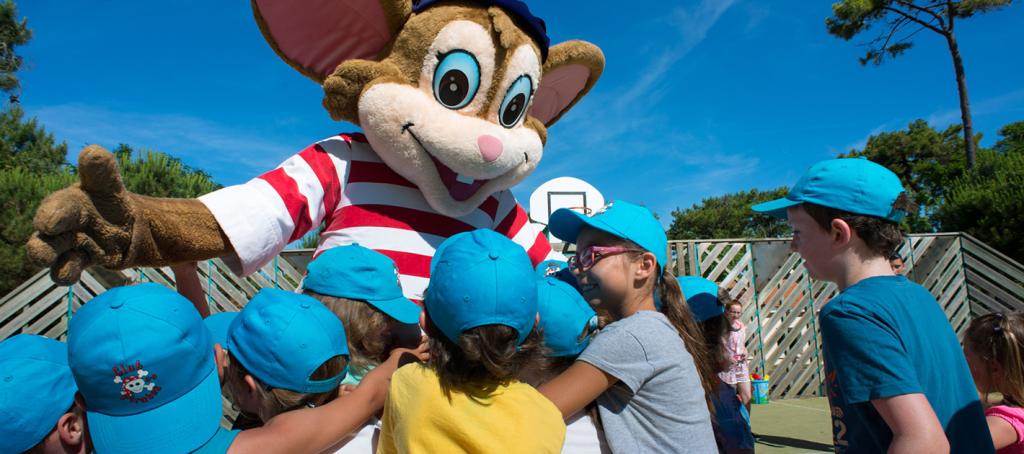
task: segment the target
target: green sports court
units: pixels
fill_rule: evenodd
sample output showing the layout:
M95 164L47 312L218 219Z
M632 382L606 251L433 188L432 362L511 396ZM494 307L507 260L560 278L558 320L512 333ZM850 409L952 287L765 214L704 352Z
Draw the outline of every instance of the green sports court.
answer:
M757 435L755 450L759 453L799 453L832 452L832 434L827 399L822 397L781 400L759 405L752 405L751 414L753 432Z

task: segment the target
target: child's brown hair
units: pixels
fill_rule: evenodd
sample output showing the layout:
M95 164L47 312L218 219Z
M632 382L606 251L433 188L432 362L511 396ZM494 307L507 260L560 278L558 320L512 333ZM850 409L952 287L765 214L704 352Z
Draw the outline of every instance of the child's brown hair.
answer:
M888 259L898 248L905 237L898 223L876 217L856 214L841 210L810 203L804 203L800 205L819 226L826 231L831 231L833 220L838 219L847 223L873 254L884 257ZM906 193L902 193L893 204L894 209L912 213L917 212L917 204L910 200Z
M264 422L281 413L309 406L321 406L333 400L337 395L337 389L319 393L301 393L283 389L271 388L257 378L253 376L259 401L257 416ZM252 375L229 350L228 355L229 363L224 373L224 382L227 386L228 392L233 396L235 391L246 389L245 376ZM308 377L312 380L323 380L334 377L341 373L345 368L347 361L344 356L339 355L328 359ZM233 399L237 404L237 398Z
M364 301L324 295L305 289L303 293L318 300L334 313L341 321L344 327L349 350L349 369L358 376L363 374L386 359L391 349L390 334L393 319L386 314Z
M964 344L985 362L986 373L991 373L990 365L997 362L1003 369L1002 383L996 385L998 389L981 390L987 399L988 394L994 392L1002 393L1004 404L1020 407L1024 406L1024 313L1006 313L998 312L984 315L971 321L964 335Z
M464 331L456 343L449 340L433 322L427 313L425 330L429 338L430 358L427 365L436 371L443 391L450 397L452 391L462 392L474 398L485 398L498 388L518 379L527 369L547 367L542 335L537 329L533 329L522 344L517 346L518 333L514 328L503 325L483 325Z

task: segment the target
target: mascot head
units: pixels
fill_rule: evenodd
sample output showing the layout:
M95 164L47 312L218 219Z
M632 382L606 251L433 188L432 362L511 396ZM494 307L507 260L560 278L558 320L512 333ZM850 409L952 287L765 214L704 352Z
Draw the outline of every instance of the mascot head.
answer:
M493 193L512 187L532 172L542 158L547 129L587 93L603 71L604 58L597 46L577 40L550 46L543 21L531 14L524 2L510 0L253 0L254 13L265 38L283 60L324 87L324 106L335 120L345 120L361 125L371 146L389 167L418 186L428 203L438 212L455 217L469 213Z

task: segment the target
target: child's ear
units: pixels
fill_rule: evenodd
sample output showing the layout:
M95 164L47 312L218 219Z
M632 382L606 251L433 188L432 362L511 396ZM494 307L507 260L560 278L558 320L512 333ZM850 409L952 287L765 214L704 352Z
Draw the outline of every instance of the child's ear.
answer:
M543 67L540 83L529 113L547 127L552 125L584 96L595 84L603 71L604 65L604 57L602 51L596 46L587 42L573 40L553 46L549 49L548 57Z
M246 390L248 394L250 399L255 402L258 401L258 397L257 390L258 386L254 377L250 374L246 374L243 380L245 384L248 389Z
M645 253L641 256L640 265L637 269L636 273L637 277L641 279L653 276L655 275L657 268L657 260L653 253L647 252L643 252Z
M270 46L284 61L304 75L321 84L344 61L356 59L378 60L381 52L388 47L411 15L411 0L346 0L342 1L304 0L250 0L258 26Z
M85 435L84 418L77 413L73 411L64 414L58 421L56 428L59 436L63 444L70 446L78 446L84 442Z
M850 225L846 221L839 219L832 219L830 226L831 228L829 232L835 245L840 247L845 246L852 240L853 231Z
M225 351L219 343L214 343L214 354L217 370L219 381L223 384L225 370L229 361L226 350Z

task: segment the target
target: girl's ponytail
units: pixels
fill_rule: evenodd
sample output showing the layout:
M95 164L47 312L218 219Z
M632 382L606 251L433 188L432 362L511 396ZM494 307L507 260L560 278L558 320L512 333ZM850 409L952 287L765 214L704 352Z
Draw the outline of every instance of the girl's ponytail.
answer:
M662 273L657 286L657 296L660 301L660 310L676 329L686 348L692 357L701 379L709 409L713 415L714 411L709 397L716 393L717 381L716 369L717 359L712 357L705 344L703 334L696 322L683 295L675 276L666 269Z
M964 335L964 343L986 362L998 362L1003 368L1003 382L999 389L984 390L986 401L989 393L996 391L1003 395L1003 403L1015 406L1024 406L1024 314L995 312L981 316L972 320Z

